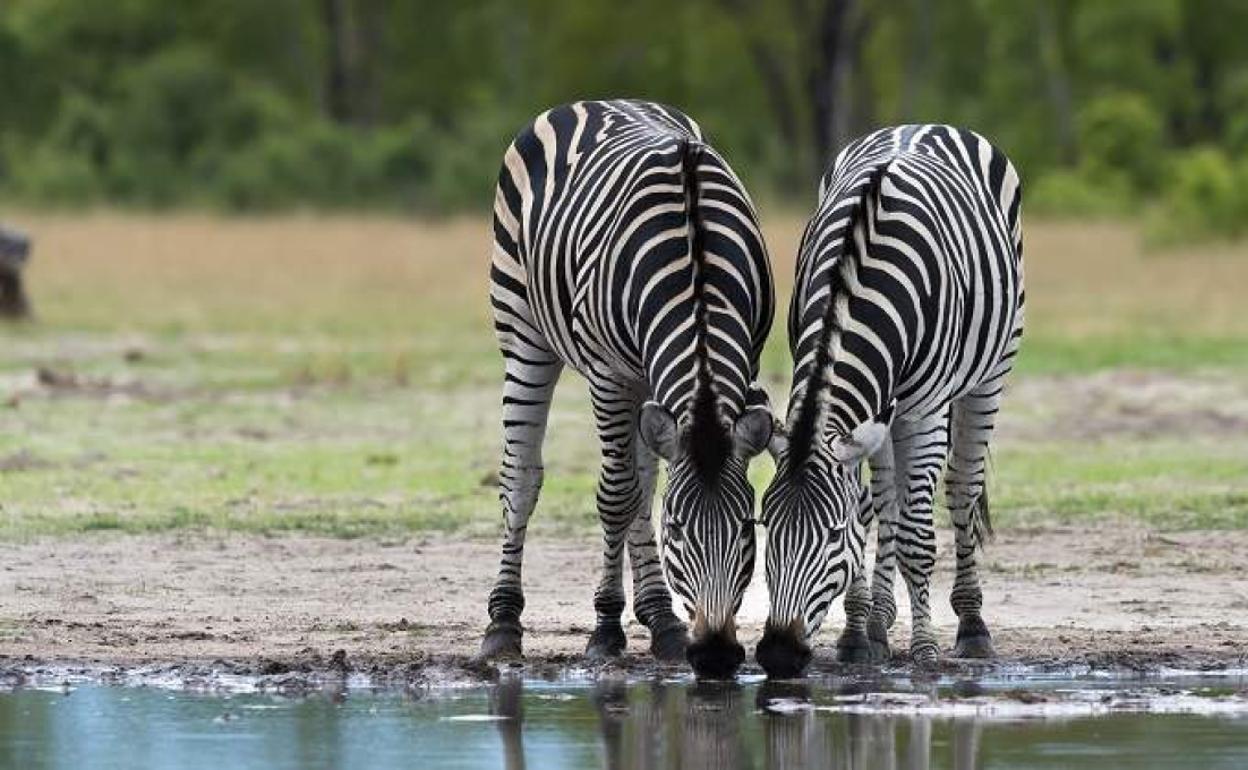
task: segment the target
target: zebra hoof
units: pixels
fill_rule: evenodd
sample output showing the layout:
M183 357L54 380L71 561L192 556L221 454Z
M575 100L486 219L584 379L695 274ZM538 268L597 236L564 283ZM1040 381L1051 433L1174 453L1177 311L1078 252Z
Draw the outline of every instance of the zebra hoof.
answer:
M952 657L974 659L988 659L997 657L990 635L966 637L957 640Z
M590 660L599 661L619 657L626 648L626 637L621 625L612 626L598 626L591 635L587 644L585 656Z
M504 621L492 622L487 629L481 645L480 659L487 661L500 660L519 660L522 656L522 628L518 622Z
M983 659L996 657L995 651L989 631L982 619L976 616L966 618L960 622L953 656L959 658L974 658Z
M927 640L922 640L912 645L911 650L911 655L912 661L915 667L921 669L929 669L936 668L939 663L939 650L936 644Z
M652 632L650 647L651 652L656 659L663 663L682 663L685 659L687 643L687 629L684 623L675 620L674 624L668 625Z
M837 651L836 662L847 664L867 664L873 662L874 658L871 641L863 630L854 632L846 629L839 638L836 645Z

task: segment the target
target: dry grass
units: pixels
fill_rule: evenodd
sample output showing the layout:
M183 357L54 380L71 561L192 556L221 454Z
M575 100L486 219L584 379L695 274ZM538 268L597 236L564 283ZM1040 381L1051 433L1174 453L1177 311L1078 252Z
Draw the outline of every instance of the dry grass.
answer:
M28 278L42 323L58 328L137 331L175 329L206 331L324 330L414 331L414 322L452 306L485 320L485 268L488 252L488 225L483 218L422 222L355 216L292 216L258 219L229 219L183 214L165 216L98 213L84 216L39 214L13 217L34 237L35 253Z
M159 216L100 213L87 215L35 214L12 217L33 233L37 247L29 278L43 322L57 328L127 330L263 331L267 330L411 332L440 318L450 325L485 325L488 224L485 215L431 222L335 215L226 220L202 215ZM1248 313L1242 312L1244 288L1248 286L1248 246L1201 247L1162 253L1146 253L1134 226L1118 223L1031 222L1026 232L1029 332L1044 337L1151 334L1248 337ZM782 302L787 301L802 217L774 211L763 218Z
M1066 223L1032 221L1025 232L1025 250L1029 329L1049 336L1130 335L1143 332L1175 336L1248 337L1248 315L1244 311L1244 292L1248 285L1248 245L1206 245L1156 252L1144 250L1137 227L1119 223Z

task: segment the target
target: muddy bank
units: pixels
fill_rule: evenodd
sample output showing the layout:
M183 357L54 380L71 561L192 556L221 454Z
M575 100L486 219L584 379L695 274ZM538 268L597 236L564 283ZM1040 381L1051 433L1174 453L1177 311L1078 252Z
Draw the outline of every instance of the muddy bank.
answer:
M4 544L0 549L0 673L7 679L73 670L99 677L137 675L191 680L227 676L267 677L293 684L358 676L389 684L495 676L471 661L486 621L484 604L497 564L495 543L426 538L405 541L343 540L295 536L228 535L98 536ZM1244 666L1248 651L1248 575L1242 568L1248 549L1248 532L1157 533L1128 526L1002 531L984 558L985 615L994 632L1001 657L993 666L1084 667L1109 670L1210 669ZM598 561L596 539L534 539L526 563L526 676L557 677L583 664L579 656L593 622L592 595ZM945 601L953 574L949 543L943 542L934 587L936 623L945 646L951 643L956 620ZM751 648L761 632L767 600L761 575L752 584L741 613L743 642ZM641 674L650 670L644 627L628 624L631 652L618 666ZM821 634L815 670L837 672L831 651L842 617L835 613ZM904 651L908 636L904 595L893 647Z

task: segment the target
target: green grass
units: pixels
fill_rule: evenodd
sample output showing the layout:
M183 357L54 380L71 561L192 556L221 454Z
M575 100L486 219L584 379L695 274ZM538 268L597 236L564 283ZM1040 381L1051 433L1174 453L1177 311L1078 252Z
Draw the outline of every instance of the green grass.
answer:
M499 435L496 385L462 384L456 387L400 385L380 371L339 382L289 386L275 373L268 387L195 384L150 397L84 390L32 395L0 411L0 539L100 531L144 532L198 528L264 533L294 531L345 537L435 531L491 537L500 521L493 478ZM997 445L992 486L995 522L1002 527L1130 518L1168 529L1248 526L1248 441L1170 440L1006 442ZM597 526L591 507L598 461L587 399L578 378L570 375L560 389L546 451L547 479L532 531L541 534L592 533ZM156 379L192 380L174 365L157 357L139 364L93 361L83 367L101 380L134 378L150 367ZM770 459L761 458L751 471L760 492L772 472ZM248 350L234 363L218 350L223 368L258 366ZM1026 420L1049 420L1046 410L1029 403Z
M1122 368L1163 370L1173 372L1190 372L1215 369L1248 370L1248 341L1236 336L1179 335L1159 333L1130 335L1119 334L1082 337L1047 334L1043 330L1026 335L1016 368L1017 374L1078 374Z
M1004 527L1051 523L1075 523L1093 521L1130 520L1168 529L1212 529L1248 527L1248 437L1238 441L1114 441L1033 446L1011 445L996 454L990 490L995 522Z

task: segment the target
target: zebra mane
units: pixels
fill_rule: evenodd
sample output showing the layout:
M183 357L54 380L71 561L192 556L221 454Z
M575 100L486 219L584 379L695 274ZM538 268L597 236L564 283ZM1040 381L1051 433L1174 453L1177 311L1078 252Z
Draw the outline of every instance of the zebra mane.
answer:
M799 468L808 460L819 437L824 395L830 388L829 373L835 362L833 357L836 343L842 331L837 315L837 302L844 288L844 277L852 261L856 263L860 258L854 232L860 221L865 221L870 198L876 191L889 164L885 162L871 172L862 188L860 195L849 214L837 262L830 271L828 295L822 318L823 324L817 345L815 360L809 373L794 423L789 433L790 467Z
M698 208L699 198L697 170L703 149L702 143L690 140L681 141L682 174L689 228L689 241L693 274L693 297L695 305L695 356L698 367L690 411L690 428L687 440L694 470L705 480L713 479L722 469L732 450L731 437L720 419L718 397L710 364L708 342L709 308L705 293L706 271L704 248L704 230Z

